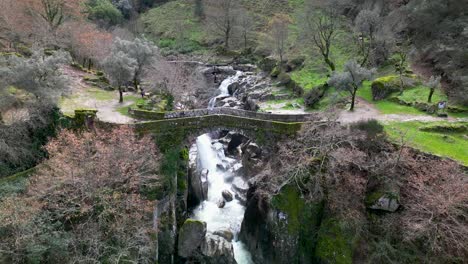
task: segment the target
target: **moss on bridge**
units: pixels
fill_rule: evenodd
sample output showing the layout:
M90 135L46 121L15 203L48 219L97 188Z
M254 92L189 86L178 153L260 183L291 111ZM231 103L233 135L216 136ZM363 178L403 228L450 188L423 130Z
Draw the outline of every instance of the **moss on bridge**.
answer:
M209 130L222 129L230 129L237 130L243 133L247 136L261 143L261 141L267 141L273 138L288 136L293 136L301 129L302 123L288 123L275 121L263 120L227 115L209 115L205 116L171 119L152 121L140 123L134 125L139 133L150 133L156 135L157 143L162 149L166 149L180 145L186 138L208 132Z

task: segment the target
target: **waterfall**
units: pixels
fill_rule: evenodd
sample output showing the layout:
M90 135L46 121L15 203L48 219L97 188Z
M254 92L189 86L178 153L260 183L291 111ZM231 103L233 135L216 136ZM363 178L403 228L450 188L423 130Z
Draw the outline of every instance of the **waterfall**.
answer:
M240 161L225 157L223 145L217 142L212 145L212 140L207 133L197 138L196 144L197 150L197 168L200 170L208 170L208 198L199 205L193 212L193 218L203 221L207 223L207 231L212 232L226 230L230 230L234 235L233 245L235 258L238 264L253 264L250 254L243 243L238 240L238 235L244 215L245 207L236 199L226 203L224 208L218 208L217 202L222 199L222 190L228 190L232 192L232 180L236 177L241 177L230 170L233 166L239 166ZM226 165L229 169L220 169L220 164Z
M225 79L220 85L218 89L220 92L220 94L218 96L211 98L208 105L208 109L212 109L215 108L217 99L220 98L230 96L228 88L229 86L230 85L238 80L242 73L241 71L236 71L236 74Z

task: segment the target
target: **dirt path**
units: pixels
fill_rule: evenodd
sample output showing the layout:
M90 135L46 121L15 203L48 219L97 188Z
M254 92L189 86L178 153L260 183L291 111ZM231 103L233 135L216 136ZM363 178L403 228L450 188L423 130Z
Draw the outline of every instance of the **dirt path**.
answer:
M462 121L467 121L466 119L449 117L450 118L444 118L427 115L392 114L383 114L371 103L361 98L357 98L356 103L355 110L351 112L347 110L341 110L338 115L338 121L345 123L352 123L364 120L375 119L384 122L404 122L417 121L428 122L447 121L451 122ZM263 102L259 103L261 109L274 114L308 114L304 107L293 109L283 109L287 104L289 102L274 104Z
M135 120L118 112L119 108L128 106L132 104L131 100L123 103L124 104L118 103L118 92L108 92L108 98L102 99L95 98L91 92L94 88L85 83L83 79L87 74L70 66L64 66L61 70L68 77L71 84L71 89L70 94L67 99L62 100L60 107L64 113L71 114L77 109L89 108L98 110L97 116L99 120L106 122L122 124L131 123ZM102 93L106 93L105 91L101 91Z
M338 121L345 123L351 123L363 120L375 119L384 122L395 122L393 121L402 122L419 121L426 122L449 121L449 122L464 121L461 119L449 117L450 118L444 118L427 115L419 115L397 114L381 114L378 109L376 109L374 105L361 98L357 98L356 101L355 111L342 110L339 115Z

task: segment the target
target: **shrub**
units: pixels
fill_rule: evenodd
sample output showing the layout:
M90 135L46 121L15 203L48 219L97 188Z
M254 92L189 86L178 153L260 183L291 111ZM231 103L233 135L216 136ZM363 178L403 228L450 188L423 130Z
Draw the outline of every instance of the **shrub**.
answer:
M306 93L305 92L304 99L305 106L311 108L315 106L323 97L325 94L326 89L325 87L326 85L322 86L319 86L314 88Z
M370 138L375 138L379 135L383 133L384 129L384 128L378 121L374 119L369 119L371 120L365 120L354 123L351 126L351 128L365 132L369 139Z
M83 259L93 263L118 263L119 258L136 263L154 263L155 254L151 241L153 234L152 222L154 203L141 193L159 187L159 177L157 173L159 156L151 137L137 138L136 134L129 128L122 127L111 131L99 130L77 134L67 130L62 131L56 139L50 141L46 147L50 157L31 178L26 194L8 197L0 201L0 263L76 263Z
M115 25L121 23L123 19L122 13L108 0L89 0L86 4L86 10L90 19L95 20L102 21L110 25Z

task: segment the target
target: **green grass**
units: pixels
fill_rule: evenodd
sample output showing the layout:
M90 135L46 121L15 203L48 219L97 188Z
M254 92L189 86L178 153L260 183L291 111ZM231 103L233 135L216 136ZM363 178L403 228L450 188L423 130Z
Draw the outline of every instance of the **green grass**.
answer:
M403 101L407 103L420 102L427 102L429 93L429 88L421 85L411 89L405 90L403 94L397 97L398 98ZM443 94L443 92L439 89L434 92L432 99L432 102L435 103L441 101L446 101L448 100L447 96Z
M436 124L440 123L442 124L445 122L433 122L429 123L419 122L394 122L385 125L385 130L392 141L399 142L401 139L400 132L406 133L406 138L409 146L419 149L422 151L434 154L439 156L446 157L456 160L467 166L468 164L468 142L467 135L462 133L441 133L420 131L419 128L431 124Z
M209 35L202 24L194 15L193 8L193 4L191 0L176 0L164 4L149 10L149 11L142 15L141 19L145 27L145 33L160 46L163 51L171 50L175 50L181 53L189 53L203 50L203 43L206 43Z
M420 115L425 115L425 113L413 107L399 104L398 103L386 100L374 101L372 99L371 82L369 81L364 82L362 87L358 90L357 95L367 101L373 103L376 108L383 114L399 114ZM407 95L406 98L410 98L413 96ZM404 96L409 90L402 95ZM410 94L414 94L412 91Z
M87 89L86 93L87 93L93 98L100 101L108 101L113 100L117 97L116 96L117 91L108 91L98 88L95 87Z
M131 105L127 106L118 107L117 110L120 114L127 116L129 116L128 111L129 108L136 108L138 104L142 104L145 103L146 100L136 95L126 95L128 96L124 96L124 102L128 102L131 101L132 103Z

